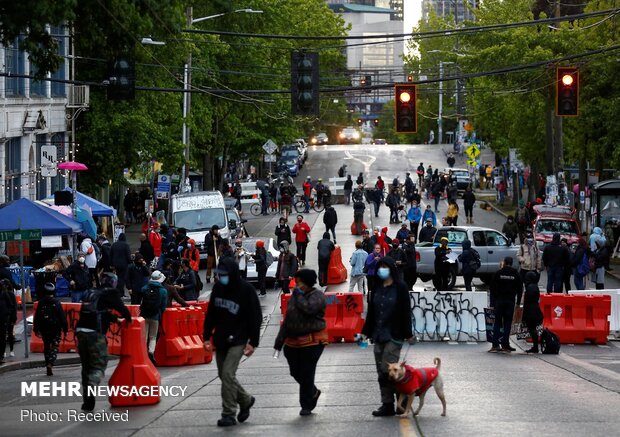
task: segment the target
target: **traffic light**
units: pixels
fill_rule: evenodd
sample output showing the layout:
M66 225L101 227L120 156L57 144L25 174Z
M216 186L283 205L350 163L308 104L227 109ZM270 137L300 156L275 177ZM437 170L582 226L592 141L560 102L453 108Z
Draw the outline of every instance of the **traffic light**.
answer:
M413 76L412 74L408 74L407 77L407 82L413 82Z
M378 119L374 119L374 120L373 122L375 127L379 125L379 121Z
M409 84L397 84L395 87L395 105L396 127L396 132L401 133L417 133L417 127L416 94L416 86Z
M556 116L578 116L579 108L579 71L577 67L558 67L557 70L556 93Z
M127 57L118 57L110 64L109 71L109 83L107 87L107 96L108 100L115 100L119 101L124 100L133 100L135 97L135 61Z
M372 86L372 76L370 75L366 75L360 80L360 84L362 88L365 88L365 92L367 93L371 93L372 91L373 90L369 88Z
M292 51L291 56L291 103L292 113L296 115L319 115L319 57L317 52Z
M361 118L357 120L358 126L362 126L363 122L363 121Z

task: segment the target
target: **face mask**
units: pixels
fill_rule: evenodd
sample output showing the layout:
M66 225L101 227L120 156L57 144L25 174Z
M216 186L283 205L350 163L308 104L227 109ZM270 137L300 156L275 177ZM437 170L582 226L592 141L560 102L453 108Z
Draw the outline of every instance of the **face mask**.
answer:
M530 238L529 238L526 240L529 245L533 244L534 240Z
M377 270L377 274L380 279L387 279L390 275L390 269L386 267L382 267Z
M85 258L81 257L79 258L78 259L79 263L83 263L85 262Z
M297 220L298 223L302 223L302 220L300 219Z
M229 283L229 276L227 275L222 275L217 277L219 277L219 282L223 285L228 285Z

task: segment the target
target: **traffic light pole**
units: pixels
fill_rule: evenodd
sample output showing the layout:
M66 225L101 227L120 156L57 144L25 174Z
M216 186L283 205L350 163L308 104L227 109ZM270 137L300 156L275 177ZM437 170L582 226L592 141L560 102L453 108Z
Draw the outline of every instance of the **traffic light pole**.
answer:
M184 66L184 71L183 82L184 86L183 107L182 141L184 146L184 161L182 171L181 192L185 192L189 186L189 171L190 149L190 129L187 122L190 113L191 99L191 94L189 91L191 87L191 74L192 56L191 50ZM191 6L187 8L187 24L191 29L192 23L192 8Z
M438 111L438 117L437 121L438 127L438 143L439 145L443 144L443 118L442 120L443 114L442 115L443 101L443 61L439 61L439 93L438 100L439 98Z

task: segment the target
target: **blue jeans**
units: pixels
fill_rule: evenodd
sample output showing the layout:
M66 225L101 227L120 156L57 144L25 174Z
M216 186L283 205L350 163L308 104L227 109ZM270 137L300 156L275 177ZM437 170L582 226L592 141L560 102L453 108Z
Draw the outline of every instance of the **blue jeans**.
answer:
M505 198L505 193L502 191L500 191L499 194L499 204L502 205L504 204Z
M585 286L584 281L585 276L580 276L576 269L577 268L573 269L573 275L575 288L578 290L585 290Z
M377 217L378 216L380 204L377 202L373 202L374 207L375 217Z
M308 213L309 211L310 205L309 200L309 196L303 196L303 199L305 203L305 211L303 212Z
M555 292L562 293L563 277L563 266L558 266L554 267L547 267L547 292Z
M83 295L85 291L81 290L73 290L75 291L71 291L71 302L74 303L80 303L82 300Z
M438 206L441 199L441 194L440 194L436 196L435 196L434 200L435 206L435 211L438 211Z

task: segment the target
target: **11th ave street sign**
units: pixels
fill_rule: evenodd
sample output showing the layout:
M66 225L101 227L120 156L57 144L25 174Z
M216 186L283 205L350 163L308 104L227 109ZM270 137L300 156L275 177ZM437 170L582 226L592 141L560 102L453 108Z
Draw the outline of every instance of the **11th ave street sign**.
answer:
M17 241L34 240L40 240L42 237L42 229L33 229L29 230L18 230L4 231L0 231L0 242L12 241L17 240Z

